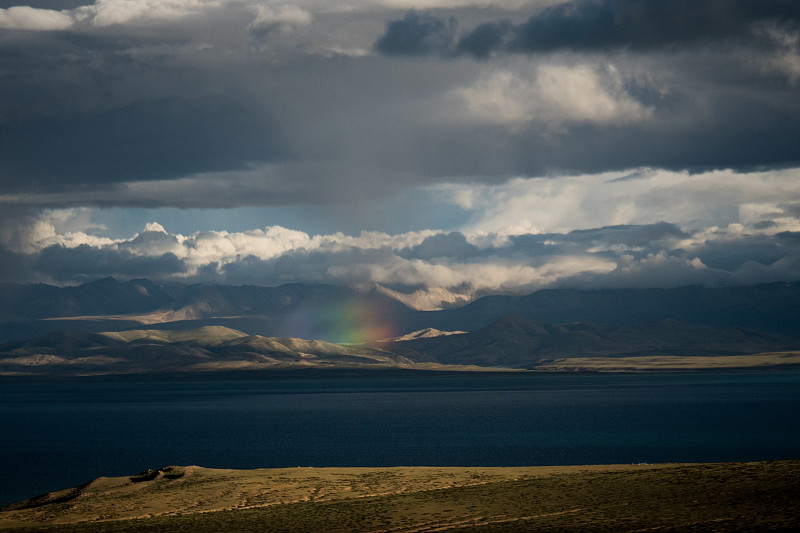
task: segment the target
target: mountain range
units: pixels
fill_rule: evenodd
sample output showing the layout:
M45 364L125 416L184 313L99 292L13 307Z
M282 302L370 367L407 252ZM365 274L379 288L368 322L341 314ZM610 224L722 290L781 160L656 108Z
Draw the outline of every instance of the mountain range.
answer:
M160 284L145 279L122 282L109 278L73 287L4 284L0 288L0 374L45 374L142 373L164 371L201 371L277 367L415 367L470 366L517 369L540 368L552 361L576 358L729 357L800 351L800 283L776 283L753 286L713 288L693 286L673 289L545 290L522 296L486 296L461 307L434 311L413 309L380 287L363 288L294 284L275 287Z
M582 323L552 324L531 321L513 316L507 316L490 325L473 332L457 335L415 339L382 345L388 350L413 360L428 360L450 365L464 364L491 367L527 368L536 366L546 360L581 357L636 357L661 355L680 356L730 356L794 350L800 347L796 337L731 327L711 327L669 320L663 320L655 323L612 325Z
M125 329L113 327L114 323L153 324L158 329L184 329L191 326L202 327L205 320L241 320L244 326L235 328L255 334L292 336L291 326L281 319L292 313L328 308L335 310L354 303L369 311L373 318L393 323L399 335L429 327L445 331L459 330L474 331L508 315L549 323L589 322L606 324L651 323L669 319L711 326L736 326L783 334L800 335L800 282L724 287L689 286L670 289L607 289L601 290L547 289L520 296L496 295L485 296L460 307L431 311L411 307L394 296L399 293L378 287L363 289L321 284L289 284L273 287L212 285L158 284L144 278L124 282L106 278L79 286L59 287L42 284L0 284L0 325L12 323L25 329L53 330L64 329L52 324L54 318L78 326L87 321L94 325L82 325L84 330ZM0 331L0 342L34 336L4 326ZM317 336L324 337L326 325L322 319L303 325Z

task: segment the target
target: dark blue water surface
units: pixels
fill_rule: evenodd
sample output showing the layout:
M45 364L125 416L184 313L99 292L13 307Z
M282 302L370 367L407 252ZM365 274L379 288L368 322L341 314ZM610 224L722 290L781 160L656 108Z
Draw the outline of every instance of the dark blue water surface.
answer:
M220 468L430 465L453 466L498 466L667 462L748 461L800 457L800 374L704 374L662 375L477 375L248 381L127 383L119 382L0 383L0 464L4 478L0 486L0 504L86 482L98 476L130 475L148 468L192 464Z

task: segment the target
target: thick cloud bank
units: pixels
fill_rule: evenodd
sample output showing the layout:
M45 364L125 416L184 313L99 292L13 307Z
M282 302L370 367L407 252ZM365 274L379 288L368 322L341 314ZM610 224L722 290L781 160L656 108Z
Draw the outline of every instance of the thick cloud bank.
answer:
M692 284L722 285L800 280L800 195L796 189L797 170L743 174L716 172L695 175L642 169L638 172L579 176L558 179L517 179L498 186L452 185L429 191L444 204L456 204L472 217L459 231L430 230L393 234L366 231L354 236L340 233L315 235L278 226L241 232L207 231L186 235L169 233L155 221L130 238L110 239L92 223L85 210L52 211L36 219L22 219L6 226L1 236L5 249L30 268L30 279L64 283L80 282L107 276L240 284L275 285L292 282L317 282L347 284L377 283L403 292L442 289L468 298L487 293L524 293L547 287L671 287Z

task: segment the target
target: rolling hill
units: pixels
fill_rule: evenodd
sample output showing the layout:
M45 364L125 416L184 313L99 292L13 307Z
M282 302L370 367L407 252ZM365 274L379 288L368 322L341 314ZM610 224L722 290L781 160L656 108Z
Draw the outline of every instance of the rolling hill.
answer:
M391 340L367 344L346 345L306 339L268 337L253 335L221 326L212 326L191 330L133 330L100 333L56 332L37 338L0 345L0 375L15 376L145 375L168 372L197 373L298 368L384 368L470 370L483 369L592 370L596 359L606 369L648 369L642 358L657 357L660 368L676 368L780 366L800 364L799 342L796 338L736 328L715 328L666 320L654 324L613 326L582 323L554 325L509 316L470 333L422 331ZM609 367L608 358L615 359Z
M413 363L408 357L365 346L346 346L315 340L253 336L226 327L217 326L181 331L139 330L98 333L55 332L38 338L0 346L0 375L37 375L60 376L121 374L146 374L162 372L199 372L252 369L296 367L336 367L382 365L402 365Z

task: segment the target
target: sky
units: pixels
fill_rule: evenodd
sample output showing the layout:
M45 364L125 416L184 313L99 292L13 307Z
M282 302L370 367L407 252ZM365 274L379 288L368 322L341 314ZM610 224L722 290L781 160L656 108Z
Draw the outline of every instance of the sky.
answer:
M471 298L490 293L519 294L544 288L671 287L694 284L714 286L800 280L800 2L785 0L94 0L0 0L0 281L71 285L106 277L273 286L289 282L380 285L402 292L425 291Z

